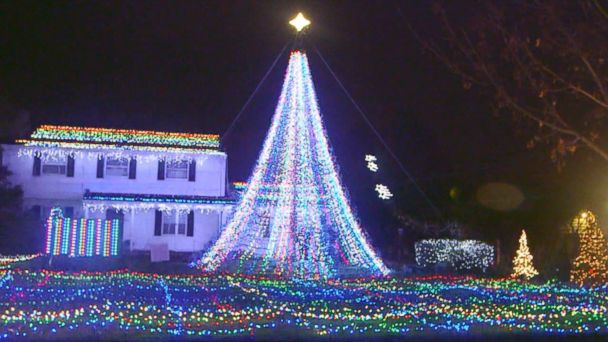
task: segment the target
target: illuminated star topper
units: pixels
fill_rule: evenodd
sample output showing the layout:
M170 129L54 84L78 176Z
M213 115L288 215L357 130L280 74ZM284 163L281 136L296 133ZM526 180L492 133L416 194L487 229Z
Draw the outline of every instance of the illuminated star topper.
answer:
M300 11L296 17L292 19L289 23L296 28L297 32L301 31L308 26L311 22L307 19L304 16Z

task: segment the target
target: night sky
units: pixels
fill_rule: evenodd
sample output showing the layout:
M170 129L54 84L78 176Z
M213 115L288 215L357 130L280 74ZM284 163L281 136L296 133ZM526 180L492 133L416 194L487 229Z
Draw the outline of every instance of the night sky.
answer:
M436 219L421 197L378 142L311 47L316 46L421 187L442 212L443 218L470 222L478 229L472 235L491 238L499 232L513 241L525 225L533 239L539 241L584 206L590 206L604 216L606 198L604 189L608 183L604 166L583 152L574 156L561 173L552 165L544 148L529 150L524 147L530 132L514 129L511 117L492 117L488 100L475 89L464 90L460 81L429 54L424 53L405 25L409 23L424 36L440 35L438 22L431 12L431 2L363 1L257 1L1 1L0 6L0 96L15 107L29 110L33 127L44 123L223 134L293 32L287 22L300 10L313 22L307 37L309 58L324 120L345 183L366 229L379 244L389 242L397 227L391 218L396 208L419 218ZM288 58L285 53L226 140L230 180L247 180L260 149L279 95ZM489 182L505 182L518 187L526 197L522 206L503 213L484 208L476 201L476 189ZM372 187L377 180L390 186L395 194L393 202L378 201ZM366 153L377 154L382 172L373 178L362 159ZM475 2L464 3L450 14L466 18Z

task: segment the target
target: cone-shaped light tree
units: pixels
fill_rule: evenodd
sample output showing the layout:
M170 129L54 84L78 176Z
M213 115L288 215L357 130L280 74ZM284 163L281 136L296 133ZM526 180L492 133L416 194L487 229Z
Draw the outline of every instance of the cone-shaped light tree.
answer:
M539 274L535 268L532 261L533 257L529 249L527 241L527 236L524 229L519 239L519 247L516 253L516 255L513 261L513 271L512 276L528 280Z
M247 188L235 210L233 217L224 229L217 241L197 264L205 271L223 271L247 274L265 274L288 278L323 279L338 277L345 274L362 275L386 275L388 270L376 253L353 213L336 168L322 121L305 52L294 49L291 54L282 90L270 127Z
M587 285L594 286L608 283L608 249L607 242L598 224L595 215L590 211L582 211L573 219L572 226L579 236L579 251L577 256L573 262L571 269L571 281L580 285Z

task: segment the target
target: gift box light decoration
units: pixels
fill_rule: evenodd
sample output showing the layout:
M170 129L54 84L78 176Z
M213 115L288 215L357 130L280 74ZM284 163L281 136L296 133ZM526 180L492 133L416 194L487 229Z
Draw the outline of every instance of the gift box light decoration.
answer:
M220 151L219 135L135 130L101 128L66 126L43 125L34 131L29 139L22 139L15 141L24 146L19 151L20 156L34 156L44 159L50 159L63 158L67 156L78 157L98 158L102 156L120 158L136 158L142 161L163 159L178 160L206 160L201 154L225 154Z
M64 255L72 257L82 257L101 256L105 257L118 255L120 240L120 221L117 219L110 220L94 219L80 219L64 217L60 208L53 208L47 220L46 227L47 228L45 253L51 255Z
M494 247L480 241L472 240L436 239L428 239L415 242L415 256L417 264L423 267L433 266L440 263L445 263L457 270L470 270L477 269L485 271L488 268L493 265L494 259Z
M342 269L360 275L386 275L388 270L376 253L354 215L336 169L322 121L317 102L306 54L298 50L292 51L282 90L271 125L252 175L232 218L215 244L196 264L205 271L227 270L238 273L251 274L269 274L280 277L291 277L307 279L325 279L340 276Z

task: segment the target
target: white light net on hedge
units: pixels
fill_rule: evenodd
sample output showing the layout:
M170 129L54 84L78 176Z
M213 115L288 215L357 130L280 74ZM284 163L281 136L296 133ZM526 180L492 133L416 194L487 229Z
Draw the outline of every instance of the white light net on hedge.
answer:
M493 265L494 259L494 247L484 242L473 240L433 239L432 239L416 241L415 248L416 263L422 267L427 267L442 263L448 264L457 270L468 270L479 269L484 271L489 267Z

